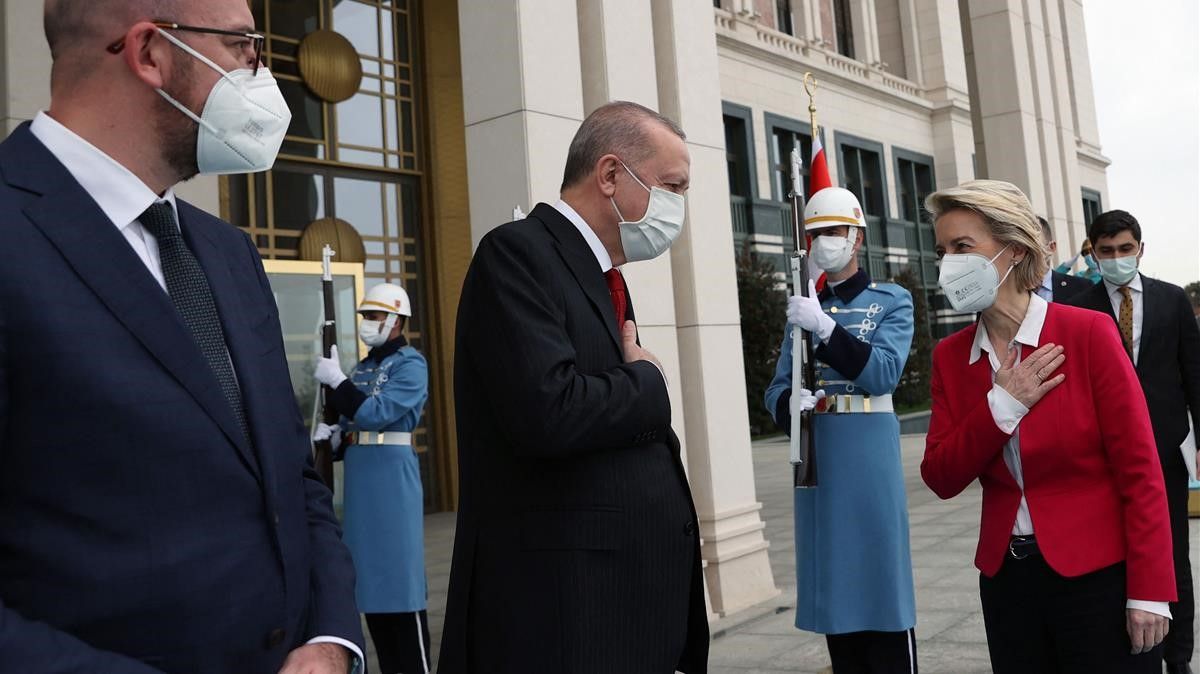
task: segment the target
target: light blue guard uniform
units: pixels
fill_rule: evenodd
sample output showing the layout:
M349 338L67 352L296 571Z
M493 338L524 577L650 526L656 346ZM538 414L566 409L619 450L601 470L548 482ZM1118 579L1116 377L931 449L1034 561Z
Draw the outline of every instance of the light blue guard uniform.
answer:
M822 290L821 307L838 324L826 344L814 336L818 388L827 391L827 409L853 400L839 400L833 396L859 396L848 413L825 412L812 414L819 487L795 490L795 544L797 560L797 628L827 635L869 631L901 632L914 627L916 621L906 499L900 453L898 419L890 411L890 398L876 399L875 412L863 413L863 396L889 396L897 387L912 343L913 307L910 293L896 284L872 282L862 270L833 289ZM765 404L779 426L790 431L793 348L792 329L787 327L775 375L765 394Z
M424 566L423 523L424 510L423 493L417 457L411 444L361 443L365 439L388 439L391 433L411 433L418 423L428 396L428 373L425 358L402 337L375 348L351 371L350 382L366 399L343 395L344 388L335 392L339 410L343 410L342 429L356 434L356 442L345 449L344 540L350 550L357 575L356 597L360 613L407 613L426 609L427 590ZM344 413L361 399L351 418Z

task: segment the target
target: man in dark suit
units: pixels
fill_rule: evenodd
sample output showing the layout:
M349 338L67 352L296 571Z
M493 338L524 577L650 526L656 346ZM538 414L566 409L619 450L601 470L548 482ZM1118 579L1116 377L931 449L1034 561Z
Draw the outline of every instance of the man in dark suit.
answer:
M1179 602L1170 603L1171 625L1163 648L1168 674L1187 674L1193 649L1194 592L1189 558L1187 509L1188 475L1181 448L1189 430L1189 414L1194 427L1200 428L1200 333L1183 288L1144 276L1137 269L1144 250L1140 225L1131 214L1116 209L1097 216L1088 233L1104 280L1067 303L1109 314L1116 321L1129 357L1133 360L1148 406L1165 480L1172 531L1173 554Z
M1034 291L1047 302L1065 303L1072 296L1091 288L1094 284L1084 278L1061 273L1053 269L1052 261L1042 280L1041 285ZM1052 257L1057 248L1055 237L1049 224L1043 217L1038 217L1047 249Z
M50 110L16 129L0 148L0 363L0 673L91 672L221 674L345 674L361 657L362 637L354 599L354 572L325 488L315 474L287 369L277 309L255 246L244 233L174 197L171 186L204 170L234 168L233 160L268 165L279 147L268 139L287 124L286 105L271 112L272 98L260 98L249 113L237 88L212 96L223 70L258 84L255 96L273 93L267 72L258 73L252 16L244 0L52 0L46 3L45 27L53 58ZM236 133L224 135L236 159L203 144L196 123L157 92L159 88L219 132L256 125L263 151L245 145ZM225 120L207 118L217 95Z
M460 504L439 672L493 674L536 672L654 674L706 672L708 636L696 516L671 421L667 384L657 359L638 345L632 303L617 266L664 253L681 229L690 162L683 133L673 122L639 105L619 102L598 108L583 122L570 146L560 200L554 205L538 204L528 218L493 229L480 243L465 280L458 314L455 382L460 464Z

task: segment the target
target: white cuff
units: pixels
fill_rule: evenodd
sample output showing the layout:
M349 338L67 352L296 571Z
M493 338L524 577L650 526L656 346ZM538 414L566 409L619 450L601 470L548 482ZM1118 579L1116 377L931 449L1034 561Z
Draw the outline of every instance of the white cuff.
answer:
M1168 619L1172 618L1170 611L1168 602L1127 599L1127 609L1136 609L1152 613Z
M837 325L836 321L826 314L821 314L816 333L822 342L828 342L834 331Z
M306 645L310 645L324 643L331 643L343 646L354 654L357 660L351 663L350 669L348 673L365 672L365 659L363 653L357 645L347 640L338 637L328 636L318 636L306 642Z
M989 407L995 422L1000 429L1008 434L1013 434L1024 415L1030 410L998 384L994 384L987 396Z

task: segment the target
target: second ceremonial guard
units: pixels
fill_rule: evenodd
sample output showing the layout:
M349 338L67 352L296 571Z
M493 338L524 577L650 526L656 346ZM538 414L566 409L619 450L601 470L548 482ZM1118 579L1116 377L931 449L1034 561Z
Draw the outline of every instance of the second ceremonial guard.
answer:
M330 399L342 417L337 426L318 425L313 439L335 439L335 446L341 446L339 430L355 434L343 453L345 470L344 539L351 552L356 573L356 598L359 611L364 612L382 674L428 674L430 667L423 529L423 494L417 457L411 439L428 397L428 369L423 354L408 344L403 332L413 306L403 287L384 282L369 289L356 311L362 316L358 336L370 350L348 376L342 371L335 346L329 358L319 358L314 378L333 389Z
M804 210L805 231L812 236L811 260L826 273L827 287L818 294L810 285L809 297L798 294L789 299L787 319L813 336L818 390L792 389L793 332L786 329L775 377L766 392L764 403L780 428L790 433L792 416L811 409L819 486L795 490L795 532L797 563L797 628L826 635L834 672L916 673L915 608L906 501L899 443L899 425L891 401L909 354L913 332L913 305L910 293L896 284L875 282L859 266L857 255L866 233L866 222L858 199L847 189L830 186L817 192Z

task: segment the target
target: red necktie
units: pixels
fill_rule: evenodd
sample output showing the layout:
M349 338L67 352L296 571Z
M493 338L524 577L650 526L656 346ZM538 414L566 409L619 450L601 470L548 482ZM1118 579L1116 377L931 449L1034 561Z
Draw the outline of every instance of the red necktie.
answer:
M622 329L625 321L627 294L625 283L621 274L615 267L604 273L616 316L618 334Z

